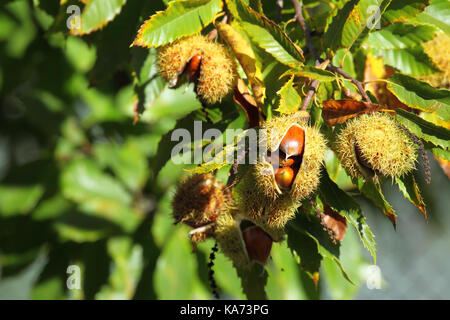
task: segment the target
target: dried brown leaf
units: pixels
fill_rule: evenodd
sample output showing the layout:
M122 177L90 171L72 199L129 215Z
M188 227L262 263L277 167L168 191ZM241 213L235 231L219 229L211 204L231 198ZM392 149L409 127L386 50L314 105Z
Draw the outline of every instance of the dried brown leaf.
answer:
M324 120L328 125L333 126L345 123L347 120L362 114L375 112L383 110L386 111L387 107L381 105L370 103L362 101L350 100L325 100L323 104L322 116Z

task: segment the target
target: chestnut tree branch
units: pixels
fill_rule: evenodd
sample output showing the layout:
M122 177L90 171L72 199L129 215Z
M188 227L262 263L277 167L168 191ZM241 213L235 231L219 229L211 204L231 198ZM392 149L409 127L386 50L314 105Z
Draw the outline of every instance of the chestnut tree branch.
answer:
M370 103L371 101L364 89L362 83L351 76L347 73L341 68L334 66L330 63L327 67L327 69L333 72L337 73L341 75L345 78L350 80L358 89L361 95L365 101Z
M301 26L305 34L306 44L308 49L311 53L316 61L316 66L318 63L318 59L319 57L312 43L311 38L311 32L307 24L306 23L302 12L303 8L303 4L301 3L297 0L291 0L294 6L295 12L295 17Z
M315 49L311 39L311 31L305 21L303 14L303 4L296 0L291 0L293 4L295 11L295 18L299 23L303 30L305 34L306 45L308 50L314 58L316 66L320 65L321 61L320 57ZM347 73L341 68L328 64L327 69L333 72L341 75L345 78L350 80L357 88L364 100L368 102L371 102L364 89L362 83L351 76ZM307 94L303 102L301 110L306 110L309 105L312 98L316 92L319 85L319 81L314 79L311 84Z

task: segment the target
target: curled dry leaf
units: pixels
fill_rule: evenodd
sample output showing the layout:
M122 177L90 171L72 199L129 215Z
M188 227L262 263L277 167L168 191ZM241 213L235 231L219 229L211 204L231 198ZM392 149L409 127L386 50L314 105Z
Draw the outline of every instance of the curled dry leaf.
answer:
M344 237L346 232L347 224L345 217L342 216L331 208L328 204L324 204L324 212L321 216L321 220L323 225L329 229L333 231L334 237L337 241L342 241Z
M372 103L362 101L350 100L327 100L323 102L322 116L324 120L328 125L333 126L345 123L349 119L353 118L359 115L364 114L370 113L378 111L391 111L388 107Z
M263 115L256 102L254 98L250 94L247 89L247 87L242 79L239 78L237 85L234 90L233 98L236 103L241 106L246 114L250 127L255 127L260 125L263 119Z
M410 110L410 108L404 104L394 95L387 89L386 82L377 80L383 79L387 79L392 76L395 72L391 67L385 66L382 59L374 57L371 53L369 53L366 60L364 74L364 81L368 83L365 85L365 89L370 91L377 99L380 104L387 105L392 109L401 108L405 110Z

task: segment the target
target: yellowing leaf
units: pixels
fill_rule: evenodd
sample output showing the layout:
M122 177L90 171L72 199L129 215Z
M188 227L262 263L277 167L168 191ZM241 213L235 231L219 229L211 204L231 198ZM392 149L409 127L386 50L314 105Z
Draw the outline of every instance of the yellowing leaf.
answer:
M277 93L280 97L280 102L279 107L275 110L283 114L290 114L296 112L300 106L301 98L297 91L293 86L293 81L294 77L292 76L282 87Z
M262 79L262 74L260 69L256 64L255 55L247 40L236 30L230 25L219 22L215 25L220 35L227 43L231 48L234 54L238 60L247 76L247 78L251 86L256 102L260 104L263 104L265 96L265 92L266 88Z
M420 191L418 186L413 175L409 173L409 175L400 178L396 178L396 181L400 190L406 198L418 208L422 213L427 220L426 206L421 195L420 196Z

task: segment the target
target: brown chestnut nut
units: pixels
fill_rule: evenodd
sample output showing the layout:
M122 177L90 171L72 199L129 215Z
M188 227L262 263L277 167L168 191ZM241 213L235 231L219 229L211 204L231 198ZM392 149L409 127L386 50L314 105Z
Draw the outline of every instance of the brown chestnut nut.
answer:
M199 73L200 69L200 65L202 58L202 56L198 54L199 55L195 55L191 58L186 67L186 70L190 78L193 79L197 77Z
M286 154L286 158L293 156L302 155L304 148L305 134L303 129L299 125L293 124L287 131L280 144L280 150Z
M264 266L270 254L271 249L273 240L264 230L257 226L252 226L247 228L242 232L243 240L244 240L248 256L251 261L255 261Z
M275 179L278 185L281 189L287 189L291 186L295 176L294 171L291 167L283 167L278 169L275 173Z

